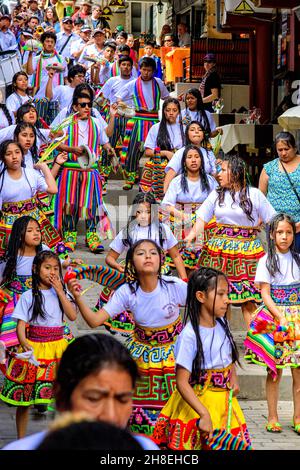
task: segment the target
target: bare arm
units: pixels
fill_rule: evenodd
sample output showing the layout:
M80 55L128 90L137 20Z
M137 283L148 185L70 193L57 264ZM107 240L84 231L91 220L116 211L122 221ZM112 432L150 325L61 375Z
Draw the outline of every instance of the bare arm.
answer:
M212 88L211 90L211 94L203 98L203 103L209 103L213 101L218 99L219 97L219 92L218 88Z
M260 176L259 183L259 189L266 195L267 195L268 189L268 182L269 178L265 170L266 169L263 169Z
M25 322L22 320L18 320L17 327L16 331L19 342L25 352L26 351L33 349L32 348L27 341L26 334L26 322Z
M164 193L166 193L171 181L177 174L173 169L169 169L165 176L164 183Z
M45 178L48 187L47 188L47 192L50 194L56 194L58 191L57 185L55 179L52 174L51 171L46 163L36 163L34 166L35 169L40 169L42 172Z
M270 284L266 283L260 283L262 300L268 309L275 319L281 323L285 323L285 319L284 317L279 310L273 300L271 296L270 289Z
M119 263L117 261L120 255L119 253L112 249L110 249L106 257L105 261L107 265L123 273L124 271L124 267Z
M77 315L76 314L76 308L74 304L67 298L65 292L64 292L61 280L53 276L51 278L50 277L52 286L55 290L60 301L61 302L64 314L68 317L68 319L72 321L76 320Z
M187 279L187 275L185 267L181 256L178 250L178 249L177 245L168 250L168 251L173 261L178 274L179 275L181 279Z
M90 309L85 303L81 296L81 294L78 288L78 281L75 279L71 279L68 284L68 289L72 294L79 309L82 316L91 328L94 328L100 326L110 318L109 314L103 308L95 312Z
M55 72L53 69L50 69L48 72L48 77L49 77L46 85L45 96L50 100L52 100L53 96L53 79Z
M197 218L196 221L189 234L185 239L184 241L186 242L187 246L190 246L195 238L197 237L197 235L204 232L205 223L201 218Z
M26 66L26 71L28 75L32 75L34 73L33 64L33 53L34 52L30 51L28 56L28 60Z
M209 432L209 438L212 438L213 430L212 421L209 413L206 407L204 406L196 395L192 387L189 383L190 376L190 372L186 369L178 365L176 367L176 382L177 388L179 392L188 405L199 415L200 419L199 429L205 432Z

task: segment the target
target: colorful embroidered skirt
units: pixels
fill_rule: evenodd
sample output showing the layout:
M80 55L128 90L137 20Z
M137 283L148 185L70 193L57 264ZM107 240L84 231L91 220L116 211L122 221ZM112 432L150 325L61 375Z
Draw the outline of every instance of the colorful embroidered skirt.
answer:
M164 223L169 224L170 227L175 237L178 241L178 248L185 266L187 268L192 270L195 269L199 260L203 244L205 243L213 236L216 226L215 218L212 219L206 226L203 234L198 235L197 242L195 242L193 247L187 247L183 240L186 238L196 221L196 211L202 205L199 203L176 203L176 209L181 212L182 215L189 215L189 220L183 220L182 217L178 223L174 216L167 213L165 214L163 219ZM167 260L167 264L174 268L174 263L168 255Z
M135 329L131 336L125 340L125 345L136 362L139 370L139 378L137 382L133 400L133 411L129 422L132 432L151 435L153 431L156 420L161 410L168 400L175 388L175 368L174 345L178 335L182 329L182 324L179 317L174 323L158 328L145 328L135 324Z
M163 156L162 158L160 154L156 154L145 164L142 175L139 185L139 190L144 193L152 192L155 197L156 201L161 201L164 196L164 192L163 187L165 175L165 169L168 163L168 159Z
M254 301L261 302L261 298L260 293L254 282L258 260L264 255L264 251L261 242L257 236L258 228L241 227L230 225L223 225L217 224L214 234L203 247L199 261L198 266L209 267L214 268L226 274L229 284L229 298L231 302L237 304L249 301Z
M138 112L135 117L127 120L125 135L123 142L122 150L120 156L120 161L123 168L129 172L137 172L139 159L143 150L143 145L151 127L158 122L158 113L146 113Z
M58 180L58 192L55 196L54 201L54 225L58 230L62 230L63 214L74 215L87 219L97 217L100 221L99 226L101 229L101 236L103 239L112 237L113 230L102 197L102 180L96 166L88 170L83 170L77 162L66 162Z
M174 450L198 450L204 448L204 440L196 423L200 416L185 402L178 390L175 390L159 416L155 426L152 438L158 445ZM224 369L212 370L207 371L206 375L200 379L198 384L193 385L194 392L204 406L208 409L212 422L214 430L226 430L228 425L229 403L229 386L231 366ZM235 396L232 401L232 414L229 421L230 434L239 438L247 445L252 445L243 413Z
M275 321L273 316L264 305L256 310L253 321L252 321L244 344L246 349L245 358L247 361L267 367L273 378L276 378L278 369L289 367L300 367L300 284L287 286L277 285L271 286L271 297L279 311L283 314L287 321L289 327L284 331L280 331L279 324Z
M29 326L28 342L33 349L35 359L40 363L38 367L27 361L12 357L9 362L2 391L0 395L0 399L9 404L17 406L29 406L33 404L46 404L54 402L53 385L56 375L58 366L63 353L69 343L63 337L64 331L64 327L45 327ZM17 352L23 352L21 346Z
M59 254L65 252L64 246L61 237L57 231L39 208L36 199L32 198L27 200L12 203L8 202L3 204L0 220L0 256L3 256L6 250L14 221L21 216L30 216L37 220L40 226L43 243L55 251Z

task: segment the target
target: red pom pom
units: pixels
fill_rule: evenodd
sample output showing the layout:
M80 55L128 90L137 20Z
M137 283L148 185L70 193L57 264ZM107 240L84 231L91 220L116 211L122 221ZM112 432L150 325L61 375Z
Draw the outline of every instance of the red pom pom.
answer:
M261 333L265 332L268 328L268 322L266 320L263 320L259 321L255 327L255 332L257 333Z
M76 273L73 271L68 269L64 277L64 282L67 283L72 279L75 279L76 277Z

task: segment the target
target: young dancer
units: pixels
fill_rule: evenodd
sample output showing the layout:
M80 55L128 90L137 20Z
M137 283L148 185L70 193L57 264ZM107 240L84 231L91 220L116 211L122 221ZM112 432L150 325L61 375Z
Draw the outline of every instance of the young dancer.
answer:
M144 144L145 150L145 156L150 158L150 161L146 163L140 183L140 190L144 192L152 191L158 200L162 200L164 192L163 188L164 170L168 162L173 156L177 149L184 147L185 142L184 129L181 121L180 108L180 104L178 100L174 98L167 98L163 104L161 121L151 127Z
M155 241L162 250L168 253L172 265L176 267L178 274L181 279L186 279L187 276L185 268L177 247L178 243L176 239L168 226L160 221L158 210L159 206L154 197L151 193L142 194L138 193L133 202L132 214L129 219L125 228L119 232L119 233L110 245L110 248L105 260L106 264L124 274L124 263L120 263L119 258L123 253L127 253L128 249L137 241L143 239L149 239ZM122 314L116 316L110 321L106 322L105 326L110 327L111 331L118 331L123 334L130 332L134 327L134 323L132 316L129 312L122 312ZM101 292L98 304L98 308L104 306L111 294L111 290L105 287ZM170 270L169 265L163 262L162 271L163 274L169 274Z
M55 379L57 367L61 357L68 344L64 337L63 319L65 314L72 321L76 319L76 310L74 305L68 298L62 280L61 266L58 256L50 251L42 251L36 255L33 263L32 280L32 289L22 294L13 313L13 318L17 320L17 333L20 344L19 353L27 353L27 358L12 357L8 365L4 385L0 395L0 400L17 407L16 414L16 421L18 438L25 437L29 413L29 407L34 404L48 404L54 401L53 392L53 383ZM29 324L29 329L26 335L26 324Z
M83 301L78 290L78 280L72 279L68 284L83 317L91 327L99 326L109 319L129 308L136 322L134 331L125 343L131 354L137 363L140 376L133 399L133 413L130 420L131 430L144 434L151 434L157 417L173 390L174 384L174 357L173 353L175 340L181 328L179 305L185 305L187 284L178 278L161 276L160 272L161 264L161 251L158 245L152 240L139 240L129 250L127 254L125 271L126 283L117 289L104 308L95 313Z
M204 163L204 168L206 173L215 176L216 174L216 159L213 152L208 149L208 140L205 134L205 129L200 123L196 121L191 121L187 126L185 132L186 141L186 145L192 144L197 146L200 150L203 157ZM184 147L176 151L171 159L168 163L165 169L166 173L164 183L164 192L166 192L172 179L177 175L181 173L182 169L181 163L184 151Z
M289 215L279 212L270 222L268 244L268 252L258 263L255 280L260 285L263 304L257 311L249 329L245 343L246 351L245 358L251 362L267 367L266 392L268 407L268 421L265 429L270 432L282 432L282 427L279 422L277 409L279 393L279 386L283 369L290 366L293 380L293 395L294 405L293 428L300 436L300 300L300 256L295 249L295 238L296 230L295 223Z
M4 254L6 250L13 223L16 219L22 215L29 215L38 220L40 225L44 243L51 248L54 247L59 250L61 246L61 237L51 224L39 207L37 200L37 193L43 191L54 195L57 191L57 186L54 178L46 163L35 163L34 169L28 168L23 168L22 165L24 159L23 150L19 143L11 140L6 140L0 146L0 160L3 164L0 173L0 206L1 210L0 227L0 257Z
M21 106L27 102L32 98L27 94L28 86L28 76L26 72L20 71L15 74L12 81L13 93L6 99L6 104L10 112L11 112L16 116L18 108Z
M258 260L265 254L260 240L257 235L260 221L267 224L275 213L274 209L260 190L249 186L247 181L245 164L241 158L236 155L232 156L227 155L223 159L220 172L218 176L220 187L212 192L196 213L196 223L185 240L189 246L197 234L203 233L205 223L209 222L215 214L217 225L214 234L203 247L199 261L199 266L212 267L220 270L227 276L229 284L229 296L231 303L241 304L242 311L247 328L249 328L251 315L255 310L255 302L261 300L260 294L255 284L254 279Z
M181 174L171 181L170 185L162 201L162 206L168 213L173 233L177 239L181 242L181 247L179 251L181 255L186 268L194 269L198 261L200 254L200 250L186 249L182 242L188 234L191 227L195 222L196 211L206 199L212 190L217 187L217 182L213 177L205 172L203 156L199 148L193 145L187 145L184 150L181 166ZM206 240L211 233L212 225L210 224L209 231L205 230ZM172 260L167 263L173 265Z
M177 388L161 412L156 424L152 438L158 443L174 450L194 450L202 448L205 435L213 438L213 431L223 429L240 438L247 444L251 444L246 422L236 397L239 391L238 381L235 366L238 361L238 352L232 336L226 316L229 301L228 296L228 285L226 277L222 272L209 268L201 268L193 272L189 280L185 315L184 319L185 327L179 336L175 347L176 367L176 384ZM231 398L230 389L234 393Z
M154 54L155 46L155 42L149 40L145 42L144 47L144 51L145 55L139 60L141 60L145 57L149 57L155 60L156 66L156 70L154 76L155 77L162 79L163 78L163 74L162 69L161 60L158 56Z

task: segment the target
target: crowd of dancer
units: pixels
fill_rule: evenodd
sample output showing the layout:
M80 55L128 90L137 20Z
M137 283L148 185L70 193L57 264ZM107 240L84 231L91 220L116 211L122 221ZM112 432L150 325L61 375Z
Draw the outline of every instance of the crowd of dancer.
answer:
M75 402L61 407L60 382L64 373L71 375L85 360L94 362L96 351L87 359L73 357L67 372L58 364L76 342L68 324L80 314L92 329L104 324L111 333L122 333L134 366L128 366L128 359L109 367L95 365L86 373L89 377L95 369L101 379L125 366L131 370L129 384L116 398L120 407L127 406L120 428L128 426L133 433L146 435L162 448L181 450L213 448L252 449L251 440L243 413L237 400L239 354L228 319L231 304L241 306L245 327L245 359L267 368L266 393L269 414L266 429L271 432L282 431L277 412L278 390L283 367L292 370L294 407L293 428L300 435L300 259L299 250L300 214L300 157L292 134L282 131L275 139L275 158L264 167L258 189L251 185L245 163L237 154L221 155L211 139L221 133L203 104L201 90L190 88L180 100L169 96L153 43L145 44L145 55L138 60L126 43L127 32L105 41L104 31L96 27L89 38L90 26L82 25L77 42L69 39L74 19L67 15L60 20L66 36L65 42L52 31L43 32L38 49L25 51L24 70L14 76L12 93L1 106L0 156L0 330L1 370L5 377L0 397L3 402L15 406L18 438L25 438L30 406L58 404L58 410L72 410ZM120 170L124 178L123 190L131 190L136 182L140 185L126 226L115 235L105 202L110 174ZM87 265L71 256L76 248L78 219L85 219L85 236L88 249L96 255L104 251L103 240L113 238L106 256L106 265ZM85 278L98 282L103 287L96 308L85 302L79 280ZM105 399L94 390L85 392L90 405ZM139 175L139 161L143 154L147 159L143 173ZM20 44L32 34L29 30L20 30ZM264 232L267 240L267 254L262 242Z

